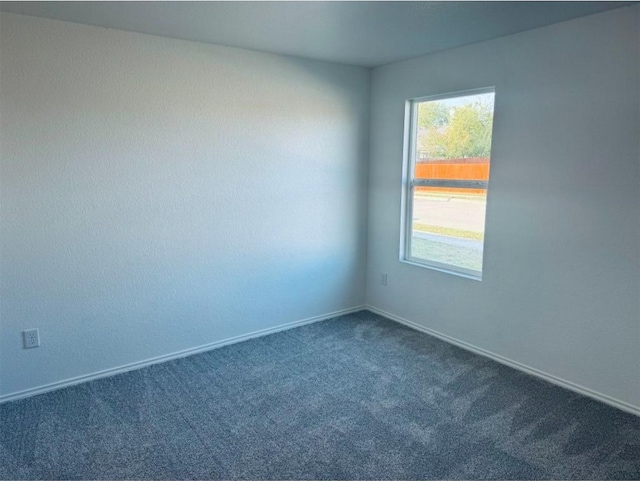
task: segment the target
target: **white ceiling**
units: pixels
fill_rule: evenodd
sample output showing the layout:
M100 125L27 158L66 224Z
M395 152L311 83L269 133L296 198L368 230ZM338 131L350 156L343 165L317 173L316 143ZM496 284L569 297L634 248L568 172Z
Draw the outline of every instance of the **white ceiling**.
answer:
M412 2L361 1L351 2L280 2L150 2L0 2L0 10L169 37L371 67L461 46L627 5L636 2L459 2L455 1L439 2L424 1Z

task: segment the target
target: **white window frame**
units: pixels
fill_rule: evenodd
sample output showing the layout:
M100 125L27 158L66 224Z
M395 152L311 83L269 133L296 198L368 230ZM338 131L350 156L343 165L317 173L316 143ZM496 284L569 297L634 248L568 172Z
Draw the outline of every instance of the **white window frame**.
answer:
M465 181L430 179L414 179L415 170L417 135L417 112L419 103L489 93L495 94L495 87L482 88L410 99L405 102L405 108L402 189L402 201L400 261L410 264L467 278L481 281L484 269L484 239L483 243L483 261L482 272L457 266L424 259L411 256L411 246L413 219L413 196L415 187L422 186L432 186L477 189L486 189L488 199L488 181Z

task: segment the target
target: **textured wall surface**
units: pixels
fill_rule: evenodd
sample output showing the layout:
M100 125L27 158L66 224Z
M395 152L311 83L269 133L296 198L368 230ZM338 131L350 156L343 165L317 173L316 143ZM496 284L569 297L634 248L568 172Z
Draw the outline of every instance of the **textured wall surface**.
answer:
M377 69L373 73L370 143L368 70L2 13L0 23L0 396L363 304L368 170L369 184L367 300L372 306L640 408L640 217L638 7L634 6ZM486 86L496 86L496 111L482 283L399 262L403 119L405 99ZM22 350L20 331L38 326L43 346L33 350ZM379 272L388 272L388 287L379 286Z
M370 73L363 69L3 13L0 20L1 274L1 394L7 394L363 304L364 294L369 87ZM39 327L42 347L23 351L21 330Z
M640 260L639 69L638 6L633 6L373 70L368 253L368 303L375 307L470 344L640 408ZM404 106L406 99L495 85L496 99L491 174L486 221L483 280L479 282L399 262ZM388 286L379 285L380 272L388 272Z

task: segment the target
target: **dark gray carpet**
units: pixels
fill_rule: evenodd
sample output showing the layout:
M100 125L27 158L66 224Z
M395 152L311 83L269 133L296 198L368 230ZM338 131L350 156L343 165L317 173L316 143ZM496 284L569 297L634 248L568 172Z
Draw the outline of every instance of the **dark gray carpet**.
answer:
M640 418L585 398L366 312L361 312L230 346L210 352L22 400L0 405L0 477L4 479L189 479L392 479L640 479Z

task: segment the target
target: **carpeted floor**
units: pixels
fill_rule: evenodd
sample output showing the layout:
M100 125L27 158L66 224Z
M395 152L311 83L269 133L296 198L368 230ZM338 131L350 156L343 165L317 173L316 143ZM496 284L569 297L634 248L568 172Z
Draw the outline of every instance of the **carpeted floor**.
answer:
M428 479L640 479L640 419L470 353L367 312L360 312L101 380L18 401L0 405L0 478L5 479Z

